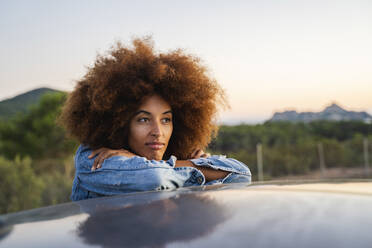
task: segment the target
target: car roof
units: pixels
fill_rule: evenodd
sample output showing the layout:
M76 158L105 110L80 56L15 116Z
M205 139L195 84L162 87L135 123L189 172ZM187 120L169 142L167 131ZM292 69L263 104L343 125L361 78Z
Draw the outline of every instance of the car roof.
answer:
M0 216L0 247L173 247L240 247L244 246L263 247L368 247L372 242L371 228L372 224L372 181L363 181L338 181L280 182L256 183L251 185L237 184L182 188L172 191L143 192L91 199L4 215Z

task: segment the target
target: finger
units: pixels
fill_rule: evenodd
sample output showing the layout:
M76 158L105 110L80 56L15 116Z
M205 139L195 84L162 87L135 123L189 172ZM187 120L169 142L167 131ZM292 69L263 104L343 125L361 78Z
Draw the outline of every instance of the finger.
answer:
M191 154L191 158L194 158L196 154L198 151L198 149L197 149L193 150L193 152Z
M99 163L98 161L97 169L102 167L102 165L104 161L105 160L111 157L115 156L119 154L119 151L115 151L109 150L110 151L106 151L102 153L101 152Z
M101 148L93 150L89 156L87 157L90 159L94 157L98 154L105 150L107 148Z
M211 154L209 153L205 153L201 155L202 158L206 158L211 156Z
M101 153L100 153L98 162L97 167L97 169L102 167L102 165L105 159L109 157L111 156L109 155L113 152L109 151L105 151Z
M100 149L96 149L95 151L94 149L88 157L90 159L97 155L98 154Z
M204 154L204 151L202 149L198 149L195 154L195 158L200 158L200 156Z
M98 163L99 165L99 159L100 159L98 155L94 160L91 170L92 171L96 170L97 168Z
M195 157L198 158L200 158L204 153L204 151L200 149L199 149Z
M93 163L91 170L92 171L96 170L98 163L99 158L97 157L96 157Z
M102 150L97 156L94 161L93 165L91 169L92 171L96 170L101 161L101 159L102 155L106 152Z

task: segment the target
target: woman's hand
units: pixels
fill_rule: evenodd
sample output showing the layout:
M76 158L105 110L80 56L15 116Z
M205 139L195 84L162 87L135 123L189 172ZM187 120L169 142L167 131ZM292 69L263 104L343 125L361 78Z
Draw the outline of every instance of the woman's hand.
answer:
M208 153L203 153L205 152L201 149L195 149L191 155L191 159L204 158L210 157L212 155Z
M99 149L93 150L91 154L87 157L90 159L97 155L96 159L94 161L93 165L91 169L93 171L101 167L104 160L113 156L123 156L131 158L132 157L136 156L136 154L132 153L127 150L123 149L113 149L105 148L101 148Z

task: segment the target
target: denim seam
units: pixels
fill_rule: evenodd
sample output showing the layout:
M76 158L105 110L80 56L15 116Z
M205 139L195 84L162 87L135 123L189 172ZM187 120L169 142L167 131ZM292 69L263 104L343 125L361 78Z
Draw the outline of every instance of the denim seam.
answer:
M91 173L103 171L136 171L140 170L155 169L164 169L168 170L173 168L158 166L153 166L151 167L136 167L119 169L109 168L102 168L102 167L97 169L93 171L87 171L83 170L83 171L80 170L77 172L82 173Z
M234 169L228 168L222 167L224 168L218 167L220 166L215 166L211 164L207 163L201 163L190 161L192 162L197 166L208 167L212 168L212 169L225 171L230 172L236 173L238 174L251 175L251 173L249 172L242 172Z
M232 172L230 173L225 177L221 180L221 183L223 183L232 175L234 174Z

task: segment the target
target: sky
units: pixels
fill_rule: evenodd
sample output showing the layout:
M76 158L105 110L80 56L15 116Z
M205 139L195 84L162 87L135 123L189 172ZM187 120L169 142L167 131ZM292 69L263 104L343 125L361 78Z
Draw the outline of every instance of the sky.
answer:
M120 0L67 0L0 1L0 101L39 87L48 87L61 90L71 91L77 81L85 74L87 66L91 66L99 53L105 53L117 40L129 45L132 38L152 35L157 50L164 51L182 48L188 53L198 56L209 69L209 73L220 83L227 93L231 108L219 114L222 123L260 123L270 118L274 112L287 110L308 111L320 111L334 102L348 110L372 112L372 1L346 0L329 1L251 0L191 0L185 1L163 0L132 1Z

